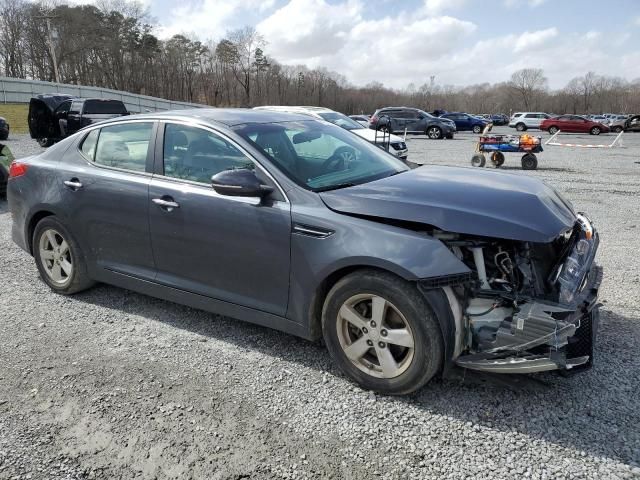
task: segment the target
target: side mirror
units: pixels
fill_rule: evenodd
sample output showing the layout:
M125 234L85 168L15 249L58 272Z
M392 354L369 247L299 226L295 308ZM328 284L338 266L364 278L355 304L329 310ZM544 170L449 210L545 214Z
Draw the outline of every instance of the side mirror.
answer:
M222 195L232 196L255 197L264 197L273 191L272 187L262 184L260 180L256 175L253 170L247 169L235 169L222 171L211 178L212 186L216 192Z

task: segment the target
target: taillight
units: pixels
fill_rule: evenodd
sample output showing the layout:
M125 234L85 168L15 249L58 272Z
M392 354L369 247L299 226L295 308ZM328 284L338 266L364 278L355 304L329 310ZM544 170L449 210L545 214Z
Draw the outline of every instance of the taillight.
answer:
M374 116L371 117L369 121L371 124L375 124L377 123L379 119L378 117L374 115Z
M18 161L14 161L10 164L9 173L9 178L13 178L18 177L23 175L27 173L28 168L27 164L16 162Z

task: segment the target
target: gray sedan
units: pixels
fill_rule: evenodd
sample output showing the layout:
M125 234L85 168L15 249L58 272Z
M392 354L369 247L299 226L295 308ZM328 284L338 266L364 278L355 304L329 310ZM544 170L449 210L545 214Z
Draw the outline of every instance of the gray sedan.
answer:
M269 111L213 109L139 115L96 124L64 140L39 155L12 162L7 195L13 220L12 239L34 258L42 280L56 293L73 294L103 282L280 330L312 340L323 337L332 356L344 373L365 388L394 395L411 392L454 367L505 373L589 368L597 324L597 295L602 275L594 260L599 236L590 220L545 183L525 176L450 167L423 167L412 170L374 145L336 126L304 116Z

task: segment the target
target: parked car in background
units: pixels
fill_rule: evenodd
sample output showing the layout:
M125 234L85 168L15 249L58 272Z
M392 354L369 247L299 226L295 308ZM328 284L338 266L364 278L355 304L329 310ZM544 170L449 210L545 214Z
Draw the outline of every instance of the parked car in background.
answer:
M493 114L489 116L489 120L496 126L504 126L508 124L509 122L509 118L507 115L503 114Z
M630 117L629 117L625 124L625 130L628 131L636 132L640 132L640 115L634 115Z
M31 137L37 140L41 146L47 147L87 126L100 121L129 114L123 102L115 99L89 98L81 98L63 94L40 94L30 100L28 118L29 129Z
M390 394L408 394L454 366L496 373L526 373L553 370L576 372L591 367L599 308L598 293L603 271L594 261L600 236L587 216L579 213L554 189L536 177L432 165L414 169L344 129L309 116L249 109L199 109L139 115L90 126L42 153L13 162L7 191L14 243L31 255L43 282L56 294L71 295L101 282L287 332L314 341L323 338L335 365L365 389ZM92 300L83 296L72 304Z
M406 107L387 107L376 110L370 119L369 128L374 130L387 131L391 133L399 132L400 133L421 133L426 134L428 138L437 139L447 138L452 139L456 130L456 126L454 122L448 119L433 116L425 111L416 108Z
M324 107L304 106L262 106L253 108L256 110L265 110L294 113L310 116L324 120L334 124L384 149L389 141L389 153L399 158L406 162L408 155L408 149L404 139L394 135L389 136L379 135L369 129L364 127L359 123L343 114Z
M559 131L570 133L589 133L593 135L598 135L601 133L608 133L610 130L608 126L600 122L594 121L579 115L562 115L546 119L541 124L539 129L547 131L551 134L554 134Z
M11 162L13 162L14 158L11 151L7 145L0 144L0 198L4 197L6 193L7 182L9 177L9 171Z
M0 140L7 140L9 136L10 130L10 126L9 124L4 117L0 117Z
M601 123L608 126L611 122L615 116L611 117L607 117L603 115L590 115L585 117L592 121Z
M518 131L525 131L529 129L539 129L543 120L550 118L549 114L542 112L515 112L512 116L509 122L508 127L514 128Z
M611 131L617 133L627 129L627 125L628 121L633 116L625 115L617 115L611 118L608 125Z
M451 112L441 115L440 117L454 122L456 126L457 131L472 131L475 133L481 133L486 126L490 123L490 120L477 117L467 113L457 112Z
M370 116L366 115L351 115L348 117L354 120L360 124L365 128L369 128L369 124Z

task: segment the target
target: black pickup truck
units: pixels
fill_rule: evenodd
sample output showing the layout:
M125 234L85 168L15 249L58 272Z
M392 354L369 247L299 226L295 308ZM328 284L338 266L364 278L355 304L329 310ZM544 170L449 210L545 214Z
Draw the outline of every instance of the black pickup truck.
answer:
M30 100L28 119L30 134L32 138L36 139L41 146L47 147L87 126L100 121L119 116L130 115L122 101L112 99L90 98L81 98L63 94L40 94Z

